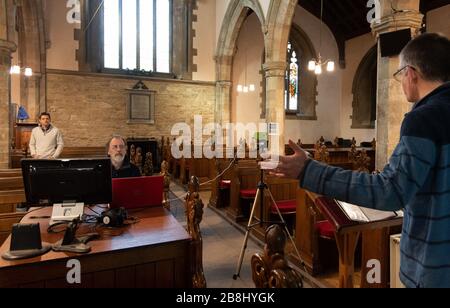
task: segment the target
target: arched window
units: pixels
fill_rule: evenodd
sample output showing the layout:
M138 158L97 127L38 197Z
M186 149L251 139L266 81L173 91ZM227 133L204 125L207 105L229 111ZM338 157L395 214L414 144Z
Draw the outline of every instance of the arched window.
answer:
M368 129L375 128L376 114L377 81L377 47L375 46L370 49L361 62L358 68L354 78L352 91L353 95L353 100L352 104L353 108L352 121L352 129Z
M172 0L104 0L104 67L111 69L121 69L151 71L163 73L171 73L170 59L172 35L171 30Z
M308 60L316 57L316 53L310 40L304 32L297 26L293 24L287 49L288 68L286 73L285 90L285 99L286 119L316 120L317 90L317 80L316 76L307 70Z
M298 64L297 53L292 49L292 45L289 41L288 46L288 53L287 58L289 62L288 69L286 73L285 86L285 108L288 113L292 113L297 114L299 110L300 101L299 84L299 68Z
M192 23L195 19L194 11L196 7L194 1L186 0L92 0L83 2L82 28L86 30L80 32L80 48L78 55L80 70L84 71L128 74L161 77L191 79L194 70L193 57L195 53L193 46L193 38L195 33L192 29Z

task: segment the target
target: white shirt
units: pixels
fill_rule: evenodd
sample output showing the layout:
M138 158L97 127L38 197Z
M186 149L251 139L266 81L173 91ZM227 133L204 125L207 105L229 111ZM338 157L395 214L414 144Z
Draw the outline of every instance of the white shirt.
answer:
M48 130L44 131L41 127L37 127L32 130L29 146L30 146L30 152L32 156L37 155L37 158L42 159L50 159L59 157L63 149L64 144L61 132L54 126L50 125Z

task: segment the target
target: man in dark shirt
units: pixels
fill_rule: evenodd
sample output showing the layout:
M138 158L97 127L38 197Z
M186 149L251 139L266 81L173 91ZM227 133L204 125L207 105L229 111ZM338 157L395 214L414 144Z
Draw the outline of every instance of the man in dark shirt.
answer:
M125 139L123 137L116 135L111 138L107 144L107 148L108 154L111 160L112 170L112 178L119 178L140 177L141 175L139 168L133 164L132 165L126 157L127 152Z

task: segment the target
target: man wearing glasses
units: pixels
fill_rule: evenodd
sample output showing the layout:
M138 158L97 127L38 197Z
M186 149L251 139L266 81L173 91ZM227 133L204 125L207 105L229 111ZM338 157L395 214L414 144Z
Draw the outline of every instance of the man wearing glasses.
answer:
M429 33L419 36L410 42L401 53L399 70L393 76L401 83L406 99L414 105L411 111L406 114L402 124L399 143L384 170L379 174L358 173L322 164L309 158L301 148L290 140L290 145L294 151L294 155L280 158L280 163L272 173L281 177L297 178L303 188L317 193L362 206L383 210L404 210L404 217L401 244L401 259L400 278L406 287L450 287L450 40L443 36Z
M127 152L125 139L123 137L116 135L111 138L107 144L106 149L107 147L108 156L110 157L112 166L112 178L119 178L140 177L141 175L138 167L130 163L126 156Z

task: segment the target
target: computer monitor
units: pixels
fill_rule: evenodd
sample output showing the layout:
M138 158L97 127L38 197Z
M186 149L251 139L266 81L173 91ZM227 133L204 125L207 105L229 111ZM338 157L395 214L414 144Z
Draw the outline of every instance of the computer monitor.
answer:
M25 192L28 205L50 205L69 202L83 203L88 205L105 204L112 202L111 163L109 159L75 159L53 160L40 160L26 159L21 161Z

